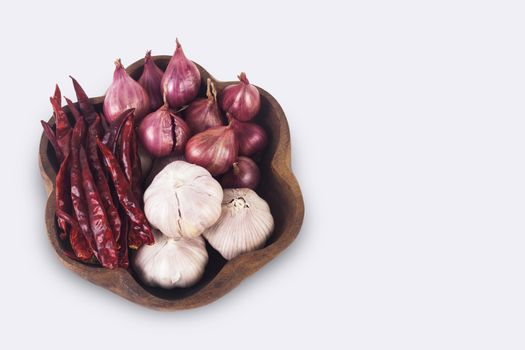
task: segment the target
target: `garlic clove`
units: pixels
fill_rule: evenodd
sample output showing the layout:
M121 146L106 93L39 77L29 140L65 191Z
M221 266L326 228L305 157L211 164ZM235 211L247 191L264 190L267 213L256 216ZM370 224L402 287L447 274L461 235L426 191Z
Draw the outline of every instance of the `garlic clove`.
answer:
M208 205L209 197L216 198L220 195L217 193L202 191L192 187L188 186L185 188L181 188L178 193L179 198L180 226L180 235L186 237L193 237L199 235L219 218L221 213L221 207L218 205ZM187 198L191 198L191 200L187 200Z
M247 188L241 189L225 189L223 197L221 215L217 222L202 234L214 248L221 253L224 258L230 260L239 255L263 247L266 241L271 234L274 228L274 221L267 203L252 190Z
M208 260L208 256L205 245L205 241L202 237L190 238L182 238L176 239L167 237L157 230L154 230L155 242L152 246L145 245L140 248L132 258L132 264L140 279L149 286L158 287L169 289L177 287L185 288L193 285L202 277Z

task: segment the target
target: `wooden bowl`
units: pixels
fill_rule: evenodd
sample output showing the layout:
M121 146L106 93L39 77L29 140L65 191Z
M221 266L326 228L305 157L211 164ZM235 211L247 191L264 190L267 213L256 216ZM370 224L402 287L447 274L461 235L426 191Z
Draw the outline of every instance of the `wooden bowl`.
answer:
M57 226L55 218L55 201L54 186L58 165L52 148L44 134L41 138L39 156L42 177L49 196L46 207L45 220L49 239L60 260L66 267L82 277L131 301L150 308L161 310L179 310L197 307L213 302L231 290L247 277L254 273L289 246L296 237L300 229L304 214L304 205L300 189L291 169L290 134L285 114L276 100L267 92L258 87L261 97L261 109L255 121L263 126L269 134L269 146L260 160L261 182L256 192L269 203L275 222L275 229L264 248L241 255L229 261L224 260L208 243L209 261L202 279L193 287L168 290L146 286L134 275L133 271L120 268L112 270L89 265L73 260L66 255L61 241L57 235ZM225 86L234 82L217 82L206 70L197 65L201 73L201 87L200 96L205 96L206 79L210 76L220 93ZM144 60L142 59L129 66L127 71L136 81L142 73ZM171 56L154 56L154 61L162 70L166 68ZM98 110L102 110L104 96L90 99ZM49 122L54 126L54 121L52 117ZM69 108L63 108L69 115Z

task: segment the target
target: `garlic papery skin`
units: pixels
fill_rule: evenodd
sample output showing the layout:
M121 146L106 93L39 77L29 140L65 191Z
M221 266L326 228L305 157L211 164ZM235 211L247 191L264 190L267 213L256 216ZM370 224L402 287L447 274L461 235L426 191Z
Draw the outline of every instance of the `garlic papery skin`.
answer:
M221 203L223 196L223 191L218 181L214 179L208 171L202 167L182 161L174 161L163 168L154 178L144 194L144 211L148 221L165 235L169 237L181 237L190 238L198 236L206 229L215 223L221 214Z
M208 241L225 259L230 260L239 255L262 247L274 229L274 221L268 205L266 201L257 195L255 191L247 188L240 189L225 189L223 197L221 215L217 222L203 233L204 236Z
M205 241L202 237L188 238L170 238L164 235L159 230L154 230L155 243L152 245L143 245L132 258L132 262L134 269L142 281L149 286L171 289L177 287L183 288L192 286L202 277L208 260L208 256L205 245Z

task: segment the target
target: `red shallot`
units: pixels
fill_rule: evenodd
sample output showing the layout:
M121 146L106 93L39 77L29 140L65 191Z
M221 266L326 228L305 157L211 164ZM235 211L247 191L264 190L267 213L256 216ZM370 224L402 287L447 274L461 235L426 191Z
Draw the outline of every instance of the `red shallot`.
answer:
M147 115L140 124L138 131L140 140L145 149L151 154L156 157L162 157L167 156L173 153L179 153L183 152L190 135L190 131L183 119L170 111L168 105L165 104L154 112Z
M209 77L207 80L207 98L202 98L194 100L184 111L185 120L192 132L196 134L212 127L223 125L221 114L217 101L217 93L214 84Z
M232 168L225 174L221 180L221 185L225 188L246 188L255 189L259 183L260 177L260 173L259 169L254 161L247 157L241 156L233 163Z
M165 95L168 103L170 107L175 108L181 107L192 101L197 95L199 91L201 80L200 73L196 65L191 60L187 59L177 38L175 52L170 61L164 73L161 83L163 96Z
M188 142L186 146L185 157L188 162L199 165L207 169L213 176L225 173L230 168L237 157L237 145L234 132L231 126L219 126L211 128L193 136Z
M149 110L154 111L163 105L163 100L161 90L161 83L163 72L154 62L151 57L151 49L146 54L144 61L144 67L143 72L138 82L144 89L147 93L149 98L150 106Z
M228 114L227 117L235 133L235 134L239 149L239 155L243 155L248 156L252 155L261 151L265 148L268 142L268 138L266 133L264 129L257 124L249 122L241 122L233 118Z
M114 73L113 81L106 93L103 106L104 114L108 123L110 124L120 115L126 110L131 108L135 108L135 115L136 121L139 121L149 112L150 104L148 95L142 86L128 75L122 64L120 59L117 59L115 63L116 67Z
M255 117L260 108L260 97L258 89L254 86L250 84L244 72L242 72L238 77L241 82L227 86L222 92L220 96L220 104L223 111L230 114L235 118L241 121L248 121Z

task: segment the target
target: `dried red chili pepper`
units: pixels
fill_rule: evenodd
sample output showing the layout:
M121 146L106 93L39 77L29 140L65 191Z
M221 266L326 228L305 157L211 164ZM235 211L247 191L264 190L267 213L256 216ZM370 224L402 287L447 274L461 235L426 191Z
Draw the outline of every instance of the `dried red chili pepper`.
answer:
M135 249L135 250L139 248L144 244L145 244L143 239L141 235L141 228L138 226L134 225L130 222L128 229L128 246L133 249Z
M138 153L138 147L136 143L136 134L134 128L134 117L129 117L125 122L122 128L119 146L119 156L123 171L131 186L131 188L136 198L141 206L142 208L142 193L140 187L140 175L141 177L140 163L138 164L139 168L138 170L137 167ZM136 249L143 244L143 240L141 236L141 231L140 227L130 224L128 230L128 245L133 248Z
M122 168L129 182L134 193L140 204L142 204L142 193L140 184L141 174L141 170L140 159L138 155L138 146L136 141L137 135L134 126L134 117L131 117L126 120L122 129L119 147L120 155L119 153Z
M90 226L94 236L98 254L98 259L102 266L111 269L117 267L118 263L117 251L117 247L114 236L101 199L90 170L85 150L81 146L79 153L82 177L82 181L84 193L86 200L88 209Z
M98 254L94 237L90 226L88 210L86 206L86 200L84 195L79 155L80 146L85 136L85 125L82 119L75 124L71 139L71 158L70 173L71 195L73 209L81 232L95 256L98 258Z
M85 262L89 262L93 260L94 254L89 245L78 226L71 228L70 233L70 244L75 255L80 260Z
M97 140L101 135L102 131L100 127L101 118L98 114L95 120L88 128L87 154L91 168L93 171L93 176L102 201L107 214L110 225L115 236L115 240L117 241L120 234L122 225L119 213L114 203L108 181L98 154Z
M59 87L57 83L55 86L55 90L52 98L60 102L61 100L61 92Z
M133 133L131 140L132 145L131 147L132 155L131 153L132 159L131 158L132 166L132 176L134 180L140 189L140 182L142 178L142 168L141 161L138 150L138 138L136 130L134 130Z
M70 225L70 244L73 251L75 257L85 262L91 261L93 257L93 253L84 237L81 233L78 224L69 214L62 210L57 208L56 213L57 217L62 220L66 223Z
M119 149L120 162L123 171L128 181L133 185L132 167L131 154L131 139L133 135L133 118L127 118L122 127Z
M129 183L126 178L116 159L108 147L98 140L97 141L98 147L102 154L106 168L111 176L120 203L133 224L140 229L140 235L141 239L144 244L153 244L154 239L151 228L141 208L139 203L134 194Z
M94 121L88 127L88 146L90 142L90 139L93 143L98 153L98 148L96 144L96 138L100 139L102 136L102 132L100 116L97 114Z
M127 218L124 213L124 215L123 224L121 230L122 228L118 242L119 248L119 266L124 268L128 268L129 266L128 247L128 240L129 222L129 218Z
M103 113L101 112L102 113L97 113L97 116L101 119L101 123L104 134L108 131L109 127L107 123L107 121Z
M77 122L83 118L81 114L78 109L71 100L66 97L65 98L65 99L70 111L74 118L76 122Z
M87 95L76 79L71 76L70 77L72 80L74 87L75 92L77 97L79 108L86 121L90 124L95 120L97 114Z
M116 149L117 141L121 132L123 126L127 119L132 117L135 109L133 108L125 111L112 122L109 126L103 138L103 143L108 146L112 153L116 153Z
M56 137L54 131L50 125L46 122L42 120L41 119L41 124L43 128L45 135L55 151L55 155L59 163L62 163L64 159L64 156L57 142Z
M126 138L129 142L130 155L131 173L131 178L130 180L132 189L142 208L143 202L141 184L142 171L141 167L140 158L138 154L137 132L132 127L129 133L127 132ZM140 228L135 225L130 225L129 233L128 236L129 246L137 250L142 244L142 240L140 236ZM121 136L124 137L124 131Z
M69 162L70 158L69 154L62 163L56 176L55 183L55 195L56 205L57 211L63 211L67 213L71 212L71 202L69 178ZM67 235L67 230L66 221L57 215L57 220L59 228L59 235L62 240L66 239Z
M71 126L67 117L60 104L60 100L55 99L54 97L50 97L50 101L54 112L55 124L55 134L58 146L59 146L65 158L69 154L71 134Z

